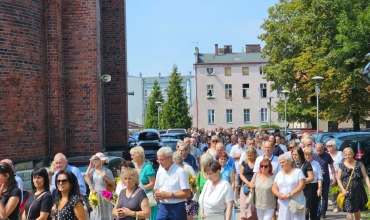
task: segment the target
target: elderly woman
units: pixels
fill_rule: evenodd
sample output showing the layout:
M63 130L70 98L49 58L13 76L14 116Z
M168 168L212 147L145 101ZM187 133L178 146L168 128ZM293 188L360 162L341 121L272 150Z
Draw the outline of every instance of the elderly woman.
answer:
M154 186L155 180L155 176L156 174L151 164L146 162L145 163L145 158L144 149L140 146L136 146L138 147L133 147L130 151L131 158L135 165L135 169L136 169L139 175L139 182L144 186L143 190L144 189L146 194L151 193L153 193ZM150 208L151 212L151 215L150 220L152 220L156 219L157 211L157 206L154 206Z
M222 179L220 175L221 170L221 166L217 161L213 161L204 167L204 171L209 178L206 182L203 190L199 198L200 214L201 218L211 219L218 220L220 219L231 220L234 197L233 190L229 182Z
M130 220L150 218L150 210L149 203L148 199L144 190L139 187L139 175L135 169L127 168L121 175L121 179L125 182L126 188L122 190L118 196L116 204L112 211L113 215L117 216L121 220Z
M336 148L336 142L332 139L333 140L329 140L326 144L326 147L328 151L334 162L333 163L334 168L335 172L335 177L338 177L338 174L339 164L341 164L343 159L344 159L344 155L342 151L337 151ZM337 197L339 193L332 193L331 196L332 203L334 210L333 208L333 212L337 213L339 211L336 203ZM329 169L329 175L331 179L333 175L331 174L331 169Z
M293 168L292 165L293 159L289 153L285 153L279 156L279 162L282 169L276 176L274 182L272 189L273 194L278 197L279 211L279 219L290 220L305 220L305 213L303 209L298 212L294 213L290 211L289 204L291 200L293 200L301 204L305 205L305 197L303 193L303 189L305 186L305 177L301 169Z
M244 186L245 183L249 189L252 185L251 182L252 178L254 174L253 170L254 168L256 159L258 155L256 149L252 147L248 147L245 152L246 152L246 155L245 159L240 166L240 178L242 181ZM243 187L241 187L240 192L240 215L241 219L252 220L252 219L256 219L257 220L257 212L254 206L253 206L246 204L246 196L243 191Z
M194 170L190 165L184 164L184 162L183 158L181 154L177 152L176 151L173 155L173 160L176 164L185 169L189 177L196 177L196 174ZM192 194L191 198L186 199L185 205L186 205L187 218L188 220L192 220L193 218L194 215L195 217L198 213L198 203L190 199L193 197L193 191Z
M215 135L211 137L211 144L210 148L208 148L207 152L213 156L215 157L217 153L216 150L216 144L220 141L218 136Z
M311 216L311 220L316 218L318 209L315 207L318 207L320 196L321 198L322 192L322 182L323 178L320 163L314 160L313 159L313 152L311 148L307 148L304 152L304 156L306 160L307 161L311 163L312 168L314 176L313 179L309 185L310 185L311 191L310 200L312 201L311 208L309 212L309 215L306 215L306 219Z
M260 163L259 172L255 173L250 184L250 188L255 189L255 208L257 209L257 213L258 219L265 220L270 220L273 218L276 206L276 199L271 199L275 197L271 189L274 182L275 175L273 175L272 170L272 165L270 160L264 157Z
M297 147L292 150L291 154L293 159L292 167L296 168L301 169L306 178L305 182L305 186L303 192L305 196L306 202L306 215L310 209L314 207L315 206L311 206L312 204L312 188L311 183L314 179L314 175L312 167L310 162L306 161L305 158L303 151L300 147ZM311 148L307 148L306 151L310 149ZM317 211L317 208L313 208L316 209Z
M104 154L99 152L94 155L90 158L90 163L86 172L84 178L90 189L90 194L95 194L100 203L93 210L90 214L90 219L94 219L111 220L111 213L112 205L110 201L105 200L101 193L102 190L106 189L105 185L108 184L115 186L115 182L112 171L103 166L108 158Z
M211 155L207 153L206 153L201 156L201 160L200 164L201 168L196 177L196 183L199 191L199 195L202 192L204 185L207 180L208 179L206 175L203 171L205 166L214 161L214 157ZM198 220L200 220L200 211L198 207Z
M360 211L364 211L367 210L366 205L368 200L362 179L363 177L368 188L370 188L369 178L365 170L363 163L354 159L354 153L352 148L348 147L343 150L345 160L339 165L338 174L338 184L341 189L341 193L345 196L343 210L345 212L347 212L347 219L352 219L352 214L354 214L355 220L359 220L361 217ZM353 171L352 177L350 176Z

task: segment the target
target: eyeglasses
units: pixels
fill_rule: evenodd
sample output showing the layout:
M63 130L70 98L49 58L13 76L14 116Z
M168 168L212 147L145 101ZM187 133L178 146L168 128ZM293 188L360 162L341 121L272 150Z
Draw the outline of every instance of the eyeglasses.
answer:
M290 150L294 149L294 147L289 147L289 151Z
M215 173L206 173L206 174L208 177L212 175L213 174Z
M260 165L260 168L265 168L265 169L269 168L269 165Z
M212 143L217 143L219 141L212 141Z
M57 180L57 185L61 185L60 184L64 185L69 181L67 179L63 179L61 180Z
M171 156L169 156L163 159L157 159L158 164L159 162L163 162L165 160Z
M332 147L332 145L326 145L326 147Z

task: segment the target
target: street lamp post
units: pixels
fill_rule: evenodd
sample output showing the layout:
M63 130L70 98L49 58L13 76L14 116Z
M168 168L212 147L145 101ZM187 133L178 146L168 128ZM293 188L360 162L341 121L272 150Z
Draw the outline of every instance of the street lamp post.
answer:
M316 81L315 87L317 104L317 114L316 112L317 116L317 134L319 131L319 97L321 92L320 88L320 84L321 82L324 78L320 76L316 76L311 79Z
M283 94L285 99L284 98L285 106L285 135L287 135L287 112L286 108L287 102L287 98L289 91L287 90L283 90L281 93Z
M158 130L160 130L160 114L161 106L162 102L158 101L155 102L155 103L158 107Z
M269 102L267 102L267 105L269 109L269 122L270 128L272 124L271 121L271 106L272 102L271 104L271 99L275 97L270 97L272 96L268 97L269 98Z

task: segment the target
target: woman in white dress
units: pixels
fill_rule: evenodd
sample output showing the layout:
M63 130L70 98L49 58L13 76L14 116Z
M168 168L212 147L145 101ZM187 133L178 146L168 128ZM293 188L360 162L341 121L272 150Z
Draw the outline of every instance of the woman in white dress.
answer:
M204 171L208 177L199 199L200 215L202 219L217 220L231 220L232 216L232 212L234 197L234 193L232 188L229 182L221 178L220 174L221 170L221 166L218 161L213 161L204 167Z
M282 169L276 176L274 182L272 189L273 194L278 197L279 211L279 219L290 220L305 220L305 206L301 211L297 213L292 213L289 208L289 204L292 199L301 204L305 204L305 197L303 193L303 190L305 186L305 177L301 169L293 168L292 165L292 158L289 153L285 153L279 156L279 162Z

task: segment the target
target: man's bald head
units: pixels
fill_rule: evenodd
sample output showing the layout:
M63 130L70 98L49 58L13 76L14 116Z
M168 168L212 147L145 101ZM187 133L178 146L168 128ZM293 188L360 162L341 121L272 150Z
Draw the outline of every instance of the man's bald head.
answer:
M0 161L1 162L9 164L12 168L14 171L14 166L12 161L9 159L4 159Z
M64 154L61 153L57 153L54 158L54 163L55 169L59 171L61 170L65 170L68 164L68 162Z

